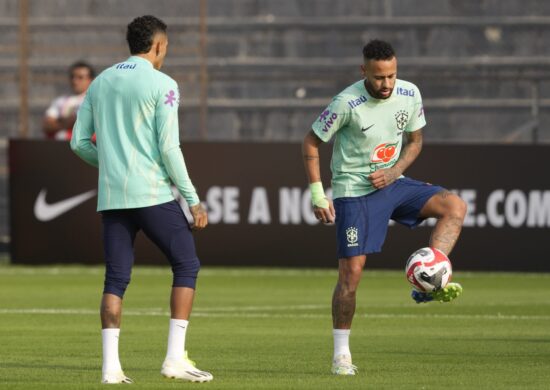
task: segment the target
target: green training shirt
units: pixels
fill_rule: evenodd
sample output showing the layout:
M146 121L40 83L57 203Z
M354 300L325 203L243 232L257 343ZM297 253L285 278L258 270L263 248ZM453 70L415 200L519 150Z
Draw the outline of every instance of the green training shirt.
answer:
M152 63L145 59L137 56L133 56L124 62L116 64L105 70L93 81L79 110L71 141L71 147L77 155L90 164L99 168L98 189L98 210L137 208L151 206L167 202L174 199L171 189L171 180L189 205L197 205L199 201L196 191L189 177L180 148L178 118L179 92L177 83L167 75L154 69ZM90 141L94 131L97 136L97 147Z
M312 130L322 141L327 142L335 135L331 165L333 198L363 196L376 190L367 177L376 170L393 166L401 153L403 132L412 132L420 129L426 125L420 92L413 83L397 79L392 94L388 99L377 99L370 96L365 87L364 80L357 81L337 95L312 125Z

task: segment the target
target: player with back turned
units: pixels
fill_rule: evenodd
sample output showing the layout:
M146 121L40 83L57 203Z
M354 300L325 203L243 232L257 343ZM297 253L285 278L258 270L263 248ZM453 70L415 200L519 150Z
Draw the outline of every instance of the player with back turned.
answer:
M102 72L93 82L79 111L70 147L84 160L99 169L98 192L98 210L102 214L103 236L106 268L101 310L103 350L102 383L133 383L123 372L119 358L118 347L123 297L129 282L134 259L133 246L136 234L140 230L159 247L171 263L173 280L170 303L171 311L167 353L160 373L166 377L201 382L213 380L212 374L197 369L185 350L185 338L194 297L196 281L200 265L196 253L190 225L172 193L171 182L175 185L190 207L195 230L203 229L207 224L207 217L188 174L180 147L178 119L179 92L177 83L161 71L168 45L167 26L160 20L152 16L143 16L133 20L127 27L127 38L131 55L126 61L114 65ZM90 141L94 131L97 135L97 147Z
M310 185L315 215L324 223L336 222L337 252L339 263L339 276L333 295L332 308L334 348L332 372L337 375L355 375L357 367L353 365L349 345L349 336L356 303L356 293L368 253L381 252L390 218L412 229L429 217L438 218L428 244L449 255L459 236L466 211L465 203L456 195L438 186L417 181L403 176L406 169L414 162L422 148L422 128L426 125L420 92L414 84L397 78L397 60L393 48L386 41L372 40L363 49L364 62L361 67L364 78L348 87L336 96L313 124L303 141L303 158ZM325 196L321 181L318 146L323 142L327 142L335 136L331 166L334 203ZM445 288L433 293L413 294L413 298L419 302L432 300L449 301L457 297L463 289L457 283L451 283ZM403 146L403 135L407 142Z

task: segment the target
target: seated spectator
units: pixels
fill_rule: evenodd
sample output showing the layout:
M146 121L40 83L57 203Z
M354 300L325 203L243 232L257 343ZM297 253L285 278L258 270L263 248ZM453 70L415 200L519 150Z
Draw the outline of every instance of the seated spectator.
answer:
M93 80L95 73L94 69L88 64L82 61L78 61L69 67L69 75L72 94L60 96L53 101L45 113L43 121L43 131L47 139L67 140L71 139L73 126L76 120L76 114L85 96L86 91Z

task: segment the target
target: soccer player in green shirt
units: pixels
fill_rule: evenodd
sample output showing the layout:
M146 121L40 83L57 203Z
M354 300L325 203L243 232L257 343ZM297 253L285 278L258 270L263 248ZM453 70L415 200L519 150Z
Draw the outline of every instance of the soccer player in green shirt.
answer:
M101 311L103 350L102 383L133 383L124 373L119 360L118 347L123 296L129 282L134 259L133 246L136 233L141 229L166 255L172 266L173 280L170 305L171 309L167 354L160 373L166 377L199 382L211 381L213 377L210 373L197 369L185 350L185 337L194 296L197 275L200 267L191 230L202 230L207 224L207 215L199 200L195 189L189 177L180 147L178 119L179 91L175 81L160 71L167 51L168 40L165 23L153 16L143 16L133 20L127 27L127 39L131 55L126 61L114 65L102 72L89 87L84 101L79 111L70 146L76 154L99 170L98 187L98 211L102 214L103 235L106 269ZM188 203L194 222L191 227L178 203L174 199L171 188L172 182ZM90 139L95 132L97 136L96 146Z
M459 237L467 206L458 196L438 186L416 181L402 175L419 155L422 145L422 128L426 124L420 92L414 84L397 78L397 61L393 48L386 42L374 39L363 48L364 63L361 67L364 77L337 95L313 124L303 141L303 158L310 185L315 215L324 223L336 223L339 276L333 295L332 309L334 348L332 372L338 375L354 375L357 369L352 363L349 341L350 331L356 303L356 292L368 254L381 251L390 218L412 229L427 218L434 217L438 219L428 243L448 255ZM334 203L325 196L320 175L318 145L328 141L335 136L331 166ZM433 300L450 301L462 292L460 285L452 283L442 290L432 293L413 293L412 297L419 303ZM403 145L403 135L408 142Z

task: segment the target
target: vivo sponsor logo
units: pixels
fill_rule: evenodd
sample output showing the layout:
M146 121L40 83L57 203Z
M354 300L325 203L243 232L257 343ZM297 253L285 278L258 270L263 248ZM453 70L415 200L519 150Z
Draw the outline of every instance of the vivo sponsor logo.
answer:
M364 103L368 100L366 96L361 95L359 98L348 101L348 105L349 105L351 109L353 109L360 105Z
M134 63L121 63L116 65L116 69L134 69L136 68L136 64Z
M415 93L413 89L407 89L400 87L398 87L396 91L396 92L398 95L414 97Z
M328 110L326 110L320 115L319 120L319 122L324 122L325 124L326 125L322 128L323 132L328 132L329 130L335 122L333 122L337 119L337 115L336 113L332 113Z

